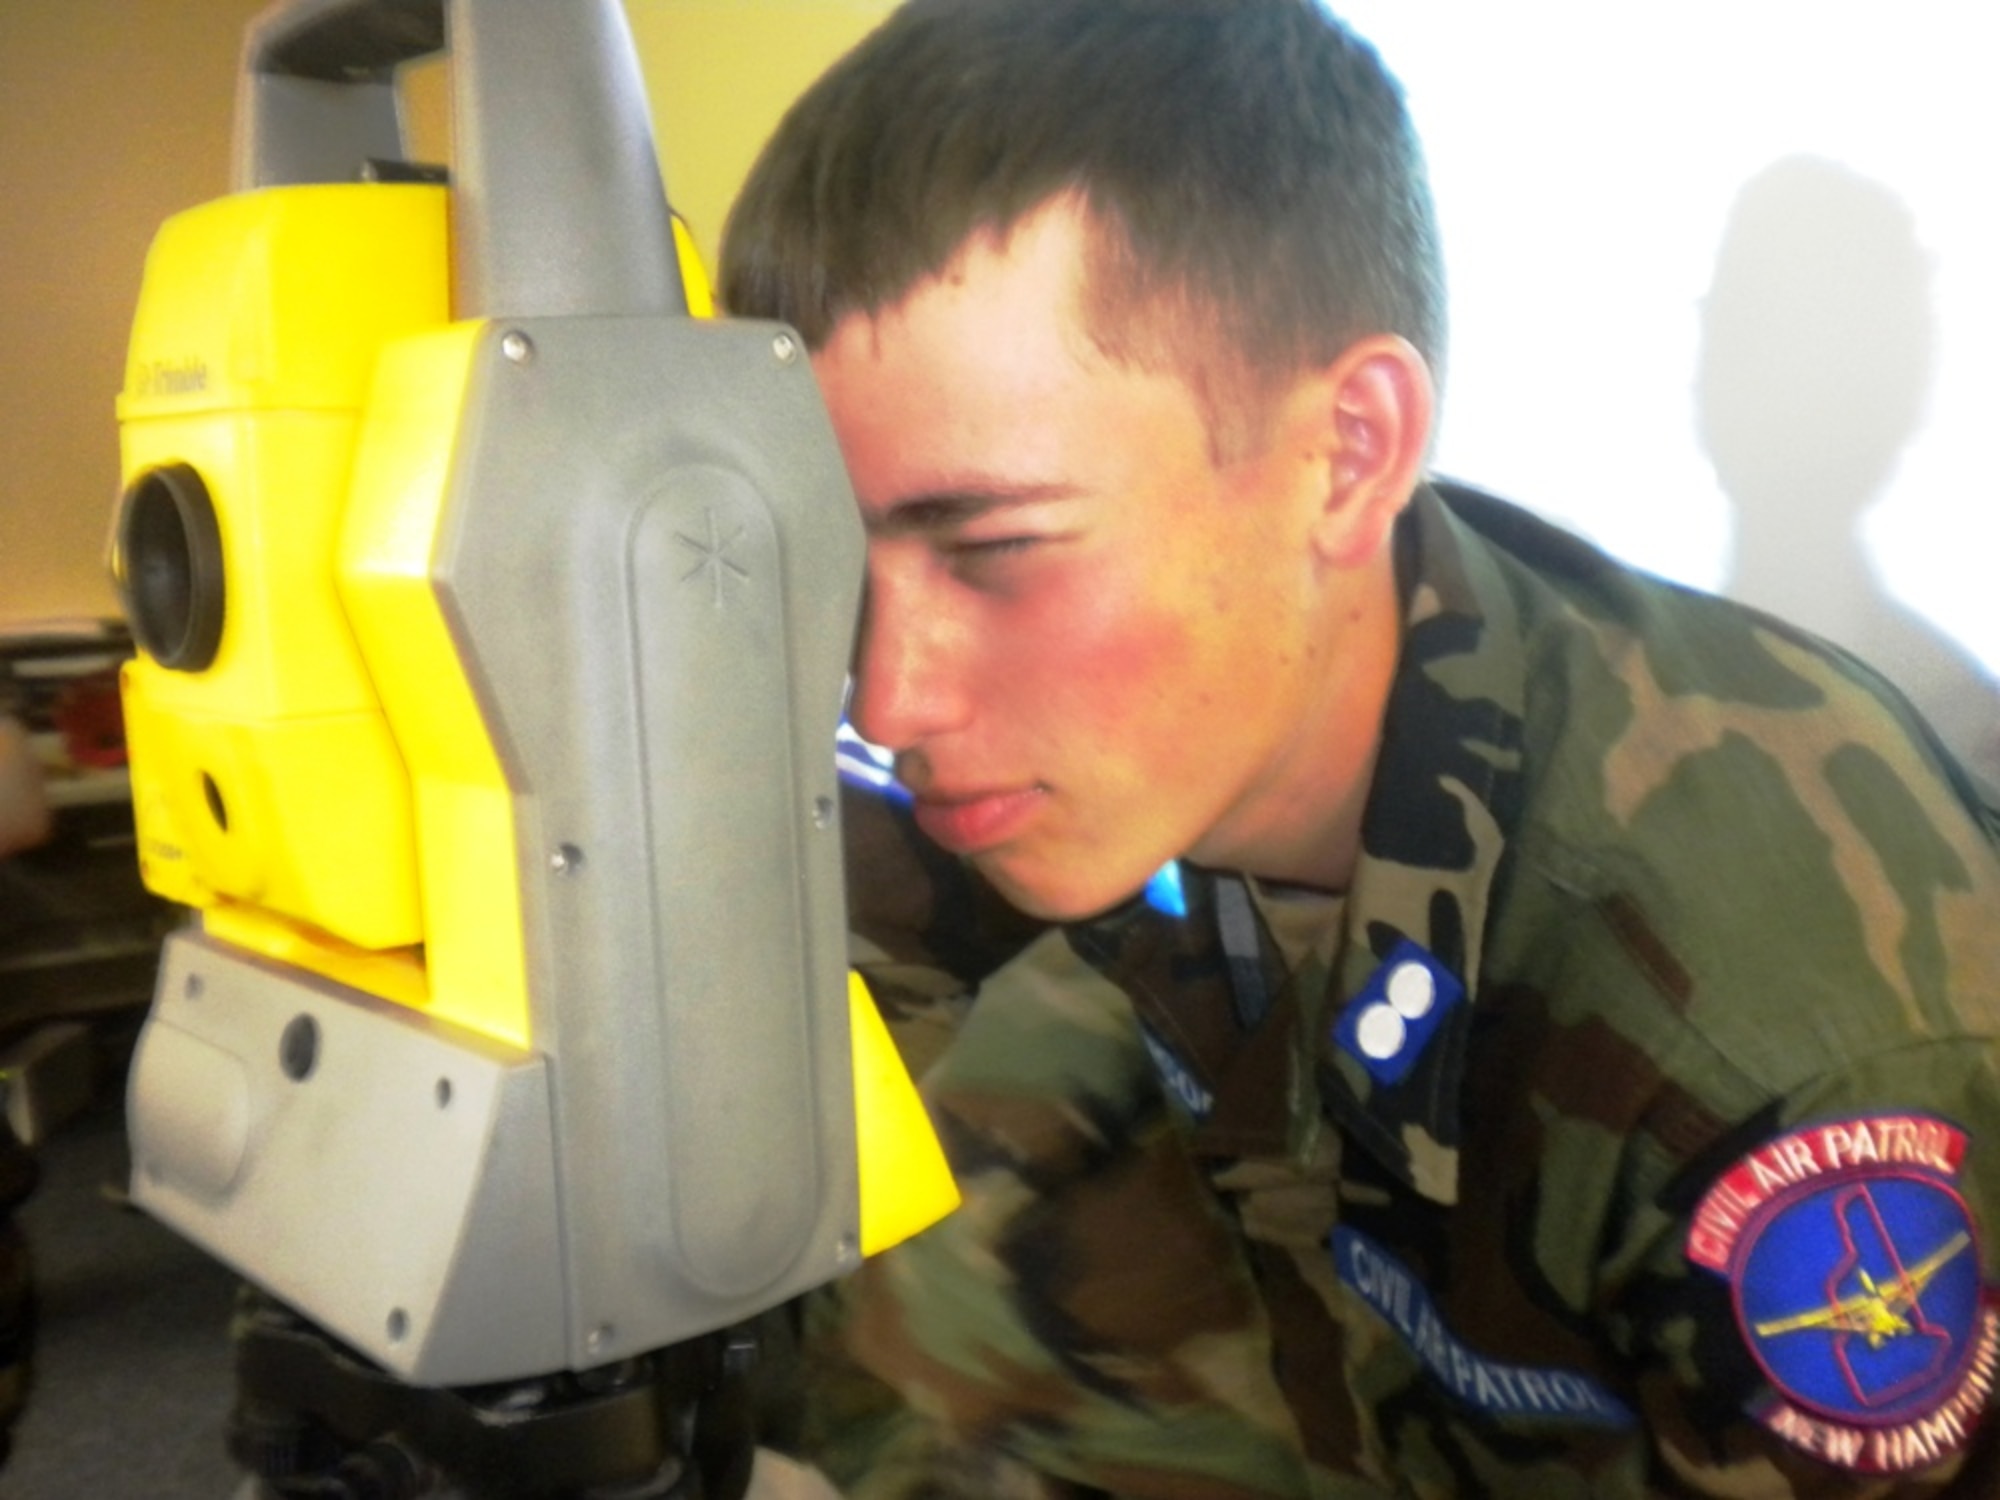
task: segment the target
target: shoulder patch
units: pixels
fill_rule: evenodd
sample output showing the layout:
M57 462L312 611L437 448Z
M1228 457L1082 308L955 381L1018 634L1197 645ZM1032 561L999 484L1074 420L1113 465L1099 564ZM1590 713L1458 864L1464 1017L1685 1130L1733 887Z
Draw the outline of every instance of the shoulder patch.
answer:
M1823 1122L1792 1131L1751 1153L1714 1183L1696 1210L1685 1247L1691 1262L1728 1280L1740 1332L1772 1388L1750 1413L1785 1440L1837 1466L1865 1473L1900 1473L1934 1464L1966 1445L1988 1401L2000 1346L2000 1313L1983 1282L1979 1229L1956 1185L1967 1139L1954 1125L1925 1115L1876 1115Z

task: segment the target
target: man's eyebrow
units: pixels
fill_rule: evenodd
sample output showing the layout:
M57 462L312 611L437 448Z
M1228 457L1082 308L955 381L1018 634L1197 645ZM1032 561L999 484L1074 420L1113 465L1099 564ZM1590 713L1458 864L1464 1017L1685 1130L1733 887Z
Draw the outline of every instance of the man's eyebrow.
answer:
M1048 484L1019 486L990 490L979 489L947 490L911 496L890 505L880 513L867 515L864 522L868 534L879 536L900 536L952 530L995 512L1072 495L1074 491L1067 486Z

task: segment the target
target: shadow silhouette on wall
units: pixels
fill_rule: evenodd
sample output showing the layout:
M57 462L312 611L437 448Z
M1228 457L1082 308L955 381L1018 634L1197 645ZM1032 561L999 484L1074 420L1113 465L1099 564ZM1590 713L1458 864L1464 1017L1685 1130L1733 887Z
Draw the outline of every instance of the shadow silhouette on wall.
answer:
M1889 594L1866 549L1861 523L1923 419L1936 355L1930 265L1908 209L1889 189L1833 162L1803 155L1778 161L1747 182L1732 209L1704 310L1696 399L1700 436L1735 511L1734 565L1725 592L1842 644L1897 684L1995 798L2000 790L2000 681L1958 642ZM1964 542L1946 533L1932 540L1941 553Z

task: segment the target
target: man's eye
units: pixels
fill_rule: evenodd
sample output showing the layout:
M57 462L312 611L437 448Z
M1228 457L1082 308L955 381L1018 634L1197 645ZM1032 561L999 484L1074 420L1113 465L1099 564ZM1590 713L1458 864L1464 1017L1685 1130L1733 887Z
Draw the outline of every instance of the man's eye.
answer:
M1031 534L985 538L963 538L953 543L950 550L956 556L969 561L992 560L1026 551L1040 541L1040 537Z

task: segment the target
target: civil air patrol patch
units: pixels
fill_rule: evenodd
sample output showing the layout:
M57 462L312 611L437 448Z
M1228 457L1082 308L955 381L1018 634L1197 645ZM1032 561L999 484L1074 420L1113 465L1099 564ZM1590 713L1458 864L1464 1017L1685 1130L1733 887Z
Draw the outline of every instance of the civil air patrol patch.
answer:
M1741 1335L1771 1385L1750 1414L1791 1444L1840 1467L1864 1473L1894 1474L1931 1466L1966 1445L1991 1395L2000 1340L2000 1309L1983 1283L1980 1233L1957 1186L1967 1138L1947 1122L1924 1115L1877 1115L1819 1123L1777 1138L1746 1157L1714 1183L1696 1211L1685 1246L1690 1261L1728 1280Z

